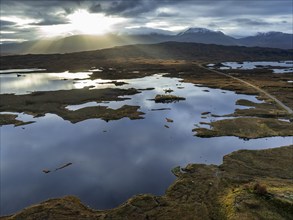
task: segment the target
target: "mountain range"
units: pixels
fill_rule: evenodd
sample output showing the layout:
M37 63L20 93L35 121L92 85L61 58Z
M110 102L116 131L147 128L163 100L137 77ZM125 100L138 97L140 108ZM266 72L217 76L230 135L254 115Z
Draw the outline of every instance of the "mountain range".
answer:
M185 42L234 46L259 47L289 49L293 49L293 34L289 34L280 32L275 32L259 33L256 35L237 39L227 35L220 31L215 31L204 28L190 28L175 35L167 32L160 32L156 31L152 33L131 33L109 34L96 36L92 35L76 35L62 38L50 39L44 39L33 41L29 41L18 43L1 44L1 55L22 54L41 54L64 53L69 53L83 51L87 51L108 48L125 45L138 44L150 44L174 41L175 42Z

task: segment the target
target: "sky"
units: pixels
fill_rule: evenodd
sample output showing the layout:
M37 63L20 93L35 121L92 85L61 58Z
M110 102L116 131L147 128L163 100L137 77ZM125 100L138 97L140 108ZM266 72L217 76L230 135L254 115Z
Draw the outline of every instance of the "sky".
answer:
M293 14L293 0L94 0L90 1L86 0L1 0L1 6L0 22L1 26L1 43L18 42L43 38L61 37L79 34L91 34L100 35L108 33L132 33L151 32L159 28L161 33L177 33L191 27L202 27L217 31L221 31L231 36L240 37L254 35L260 32L278 31L288 33L292 33Z

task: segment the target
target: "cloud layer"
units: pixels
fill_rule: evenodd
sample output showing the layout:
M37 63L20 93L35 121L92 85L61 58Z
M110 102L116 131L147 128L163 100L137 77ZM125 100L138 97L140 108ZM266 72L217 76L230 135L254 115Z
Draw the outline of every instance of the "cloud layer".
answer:
M123 18L123 22L112 24L112 31L122 32L134 28L144 28L144 30L156 28L175 32L190 27L206 27L215 30L223 31L224 33L236 36L245 36L254 34L258 32L277 31L292 33L292 12L293 2L290 0L210 0L206 1L202 0L102 0L91 1L83 0L65 0L61 1L57 0L1 0L1 39L18 40L20 39L29 40L47 36L43 30L50 29L64 29L64 34L79 34L75 31L69 29L70 21L69 16L79 10L84 10L91 14L104 14L105 17Z

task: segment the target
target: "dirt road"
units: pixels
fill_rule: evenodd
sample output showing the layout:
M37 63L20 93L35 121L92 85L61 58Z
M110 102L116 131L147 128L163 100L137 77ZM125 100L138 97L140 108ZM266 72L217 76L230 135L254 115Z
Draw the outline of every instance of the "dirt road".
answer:
M230 75L219 71L207 68L201 65L198 65L202 68L215 73L231 78L249 86L255 89L259 92L263 94L273 100L280 106L290 114L293 114L293 110L287 106L275 97L270 94L264 90L246 81Z

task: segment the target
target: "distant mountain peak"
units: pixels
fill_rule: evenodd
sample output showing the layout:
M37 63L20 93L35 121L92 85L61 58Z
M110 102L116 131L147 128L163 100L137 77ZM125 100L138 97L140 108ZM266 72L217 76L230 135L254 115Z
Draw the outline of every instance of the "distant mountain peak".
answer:
M200 34L211 33L222 33L220 32L215 31L205 28L196 27L192 27L185 30L186 31L181 32L178 34L179 36L185 34L202 33Z
M222 45L235 45L251 47L265 47L287 49L293 49L292 41L293 33L284 33L275 31L259 33L253 36L249 36L238 39L236 39L220 31L216 31L205 28L195 27L191 27L178 34L173 32L164 30L144 27L139 27L137 28L126 28L120 32L114 32L103 35L72 35L64 37L60 37L51 39L41 39L34 41L28 41L20 43L15 43L3 42L0 46L0 55L23 54L32 53L30 54L67 53L100 49L133 44L149 44L165 42L185 42Z
M136 28L133 28L125 29L117 33L120 35L161 35L159 34L166 35L173 35L174 33L170 31L160 29L144 27L140 27Z
M269 36L283 34L282 32L271 31L269 32L258 32L256 36Z

